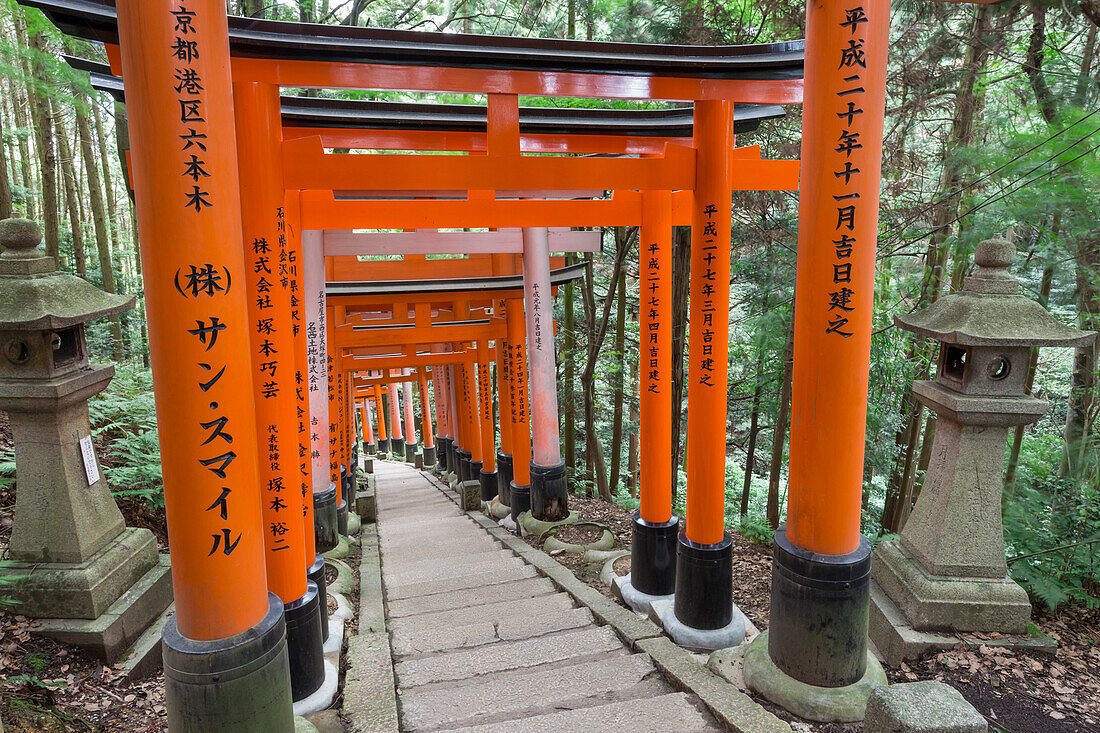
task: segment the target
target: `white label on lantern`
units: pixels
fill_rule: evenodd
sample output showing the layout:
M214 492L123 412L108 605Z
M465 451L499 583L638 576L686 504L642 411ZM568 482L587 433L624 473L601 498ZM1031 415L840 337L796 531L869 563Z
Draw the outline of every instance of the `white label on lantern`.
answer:
M89 487L100 480L100 474L92 442L92 437L89 435L80 439L79 443L87 478Z

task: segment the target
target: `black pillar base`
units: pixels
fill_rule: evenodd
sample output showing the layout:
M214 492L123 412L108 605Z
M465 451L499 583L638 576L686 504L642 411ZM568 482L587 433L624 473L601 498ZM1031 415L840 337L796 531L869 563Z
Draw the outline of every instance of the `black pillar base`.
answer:
M322 621L319 605L319 586L308 580L306 594L284 606L292 698L296 702L305 698L320 688L324 680L324 667Z
M345 501L342 500L337 507L337 522L338 532L340 535L347 536L348 532L348 522L349 504Z
M568 488L566 479L565 462L552 466L541 466L532 462L530 466L531 480L530 497L532 516L540 521L556 521L564 519L568 516Z
M338 506L339 502L335 485L330 482L327 490L313 494L314 506L315 542L317 554L327 552L337 547L339 539L338 520Z
M459 453L460 447L456 439L453 438L449 446L449 469L452 474L457 477L459 470Z
M365 451L366 455L375 455L377 451L377 447L375 443L365 444Z
M497 481L498 485L497 490L498 499L504 506L510 506L511 496L510 486L514 475L513 470L513 459L512 455L498 451L496 459L497 467Z
M497 494L497 471L487 472L482 468L479 472L479 477L481 489L481 499L485 502L490 502Z
M417 452L417 444L410 444L406 443L405 452L404 458L407 463L413 463Z
M377 455L379 458L384 460L386 459L390 449L390 443L389 439L378 440Z
M470 481L472 476L471 467L472 452L460 450L457 453L458 461L457 459L458 467L457 475L460 482Z
M405 449L405 442L404 438L390 438L390 447L394 460L400 461L404 459Z
M291 687L283 604L276 595L268 593L268 612L255 626L229 638L207 641L190 640L179 633L174 615L169 617L162 633L162 649L168 728L175 733L208 733L212 731L289 731L294 729Z
M480 477L483 467L483 461L475 461L471 459L469 462L468 475L467 481L480 481Z
M661 596L673 594L676 588L677 540L679 532L679 518L674 514L668 522L660 523L650 523L640 517L640 512L635 512L633 519L630 580L633 588L648 595Z
M732 579L732 536L724 531L722 540L714 544L699 544L688 539L684 530L678 534L675 588L675 616L682 623L694 629L706 630L723 628L733 620Z
M430 470L432 466L437 464L436 446L424 446L422 449L422 465L425 470Z
M774 663L786 674L804 683L820 687L840 687L855 683L863 677L866 670L870 572L872 548L868 540L862 536L857 550L844 555L819 555L795 546L788 538L785 523L774 534L769 645L769 654Z
M509 506L511 510L511 516L513 520L518 522L518 518L522 513L530 510L531 506L531 486L517 486L514 480L509 483L510 495L510 501Z
M448 469L449 450L451 439L446 437L436 437L437 462L440 473L445 473Z
M318 602L321 618L322 642L327 641L329 636L328 621L327 584L325 569L326 565L325 560L321 555L317 554L313 563L307 571L307 579L317 585L318 593Z
M342 475L342 495L344 501L349 507L354 504L356 492L354 474L348 474L346 475Z

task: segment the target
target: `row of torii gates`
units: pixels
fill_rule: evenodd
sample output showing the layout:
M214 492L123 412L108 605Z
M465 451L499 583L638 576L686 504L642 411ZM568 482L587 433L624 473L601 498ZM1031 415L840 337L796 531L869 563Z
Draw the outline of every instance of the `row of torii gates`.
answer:
M633 583L642 594L675 594L676 619L689 628L718 629L733 617L731 539L724 526L731 190L801 190L788 522L776 533L770 655L783 672L809 684L836 688L860 679L865 666L869 545L859 531L889 13L888 0L826 0L809 5L807 41L703 48L416 33L227 18L224 0L117 0L23 0L42 9L65 32L105 43L114 79L97 71L97 83L126 98L176 607L163 639L170 728L174 730L291 729L291 701L313 692L320 669L302 670L323 630L286 622L317 603L325 551L333 545L353 482L356 408L370 443L415 441L410 383L419 384L424 459L483 480L484 495L545 520L565 515L568 497L559 447L551 306L553 287L576 274L549 253L598 249L600 234L572 229L640 225L641 508L635 523ZM672 512L671 405L671 227L691 225L686 516L683 525ZM797 161L761 160L759 148L735 148L735 133L800 102L804 106L801 178ZM358 102L280 96L280 87L486 94L488 107ZM520 107L524 96L689 101L691 108L657 111L567 110ZM387 389L394 434L386 435L382 400ZM403 255L402 259L362 260L362 255ZM397 398L404 384L404 432Z

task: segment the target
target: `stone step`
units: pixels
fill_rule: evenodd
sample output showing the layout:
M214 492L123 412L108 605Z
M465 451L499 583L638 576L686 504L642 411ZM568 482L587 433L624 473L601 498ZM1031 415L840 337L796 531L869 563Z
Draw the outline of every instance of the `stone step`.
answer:
M458 609L465 611L475 612L477 607L496 602L512 602L554 593L556 588L548 578L533 577L524 579L494 583L470 589L439 593L400 600L388 599L387 606L387 617L393 619Z
M588 608L571 608L564 610L541 612L529 617L516 617L497 620L476 621L457 626L431 625L418 626L409 619L401 630L392 629L391 641L394 654L398 656L408 656L480 646L502 641L511 642L594 625L594 618Z
M162 657L161 642L163 629L170 615L175 613L174 601L159 615L123 655L119 662L124 673L128 679L135 680L142 679L157 673L162 669Z
M438 580L416 582L391 588L384 578L387 600L391 601L445 593L461 590L481 588L483 586L535 577L539 574L531 565L522 564L519 567L515 566L496 568L467 575Z
M523 714L529 716L605 703L643 691L650 696L667 693L668 689L645 653L543 670L478 677L473 684L447 687L427 686L412 689L402 695L402 727L406 730L427 730L464 725L474 725L516 718Z
M427 557L414 555L411 559L403 559L399 553L395 558L392 553L383 551L383 563L389 576L396 579L408 575L450 567L456 568L473 567L479 564L491 564L495 561L505 561L517 557L512 551L498 547L474 551L442 553Z
M469 560L461 556L445 561L435 563L431 566L423 567L409 571L404 570L387 572L383 580L387 588L398 588L405 585L429 581L446 580L490 571L524 567L525 563L519 558L506 551L499 551L495 553L487 553L483 556L475 555Z
M433 613L423 613L414 617L400 618L392 618L389 629L393 632L402 631L406 632L419 627L461 626L477 622L493 622L511 619L532 619L541 613L568 610L574 607L573 599L565 592L531 598L506 600L483 604L472 607L466 606Z
M671 693L647 699L630 700L526 718L457 729L467 733L514 733L517 729L527 733L590 733L594 731L629 731L633 733L692 733L696 731L720 731L715 722L691 704L685 693Z
M387 523L379 525L379 535L384 538L388 536L409 538L422 537L427 533L442 534L447 530L453 530L459 528L475 529L471 522L467 517L459 515L441 518L432 516L407 518L389 518L384 508L379 506L379 515L385 519Z
M441 552L447 552L458 554L468 551L480 551L486 548L491 549L500 549L501 545L484 533L479 536L475 535L468 537L446 538L439 539L426 543L389 542L384 546L385 551L395 559L408 558L415 558L419 556L432 556Z
M402 690L420 685L448 680L459 680L470 677L545 664L583 655L624 650L622 644L613 631L603 626L512 642L500 642L469 650L413 658L394 664L399 686Z

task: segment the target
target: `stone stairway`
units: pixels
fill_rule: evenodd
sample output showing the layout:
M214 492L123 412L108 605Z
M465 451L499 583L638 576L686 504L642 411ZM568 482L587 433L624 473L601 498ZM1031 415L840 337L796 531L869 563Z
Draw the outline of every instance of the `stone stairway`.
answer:
M526 562L501 546L460 510L439 485L405 464L376 460L378 528L385 605L395 668L402 731L454 730L496 732L642 731L681 732L721 730L696 697L674 691L645 654L631 652L610 627L598 626L588 608L580 607Z

